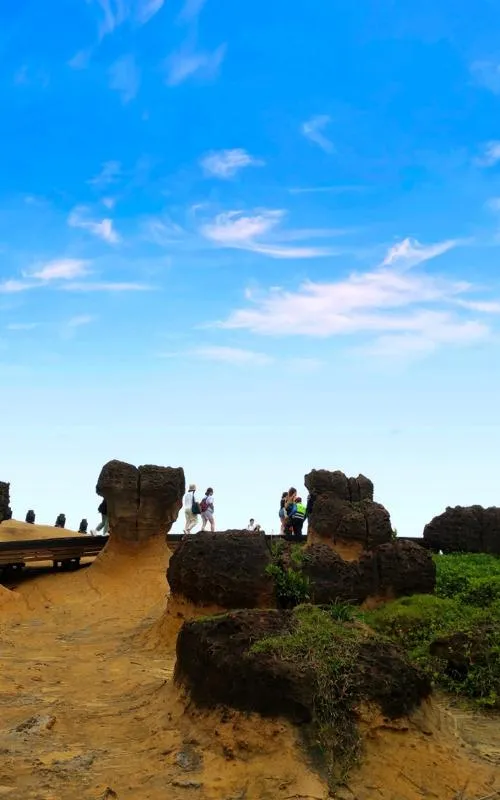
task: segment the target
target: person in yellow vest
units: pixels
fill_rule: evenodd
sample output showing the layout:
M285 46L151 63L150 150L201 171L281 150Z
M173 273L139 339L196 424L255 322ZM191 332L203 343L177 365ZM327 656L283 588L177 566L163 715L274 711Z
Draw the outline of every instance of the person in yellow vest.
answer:
M299 540L301 539L303 526L306 518L306 507L303 503L301 497L296 497L295 502L291 510L290 517L291 524L294 539Z

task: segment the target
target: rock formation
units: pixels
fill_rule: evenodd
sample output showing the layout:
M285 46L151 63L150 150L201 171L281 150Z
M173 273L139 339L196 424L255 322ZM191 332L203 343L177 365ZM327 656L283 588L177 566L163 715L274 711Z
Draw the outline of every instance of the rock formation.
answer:
M458 506L453 508L449 506L444 513L436 517L426 525L423 533L425 545L436 551L440 550L445 554L457 552L500 554L500 508L496 507L484 508L480 506L463 507Z
M103 466L96 487L96 493L106 500L110 530L110 534L114 540L137 542L145 541L155 536L164 536L168 531L175 520L181 507L185 486L184 473L182 469L149 465L137 467L114 459Z
M295 611L238 611L184 623L178 635L175 680L189 692L190 697L198 706L212 708L223 705L247 712L258 712L264 716L282 716L302 725L303 737L321 750L331 779L336 770L344 777L341 760L348 769L359 750L359 735L356 728L360 707L378 707L384 717L394 719L408 714L432 692L429 678L408 662L402 651L370 634L363 628L336 623L326 611L304 607Z
M26 523L30 524L34 524L35 522L36 516L34 510L30 509L27 513L25 519Z
M62 528L64 529L65 527L66 522L66 518L65 514L61 513L56 517L55 527Z
M271 554L265 535L239 531L228 531L223 533L203 533L187 536L182 540L170 559L167 576L172 595L184 598L197 605L216 605L228 609L266 607L273 606L273 582L266 572L266 568L271 561Z
M10 520L12 517L12 512L10 506L10 494L9 492L10 488L10 484L5 482L0 482L0 523L4 520Z
M79 527L78 532L86 534L88 529L88 522L85 518L81 520Z
M436 577L436 569L430 553L419 546L411 543L394 541L380 546L369 552L364 553L358 561L345 561L327 545L311 545L304 551L302 570L309 580L311 601L318 604L329 604L337 602L350 602L359 604L370 598L393 598L419 593L432 593L435 587Z
M308 538L311 543L318 542L327 544L346 558L355 559L364 551L391 541L393 535L389 512L381 505L373 501L373 483L362 474L355 478L349 478L340 471L313 470L304 479L310 495L310 506Z

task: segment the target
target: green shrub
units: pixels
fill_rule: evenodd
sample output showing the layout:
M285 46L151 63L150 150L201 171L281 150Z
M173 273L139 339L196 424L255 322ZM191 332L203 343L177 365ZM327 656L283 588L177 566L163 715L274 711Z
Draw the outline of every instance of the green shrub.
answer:
M454 554L445 556L435 556L436 572L436 594L441 597L455 598L467 592L470 585L476 581L492 580L495 585L500 577L500 559L494 556L483 554Z
M285 567L281 564L272 563L266 567L266 573L271 576L274 582L274 590L277 603L280 608L293 608L309 600L309 581L307 577L301 573L289 567Z
M310 605L297 607L294 611L298 624L295 630L285 635L263 639L252 646L252 652L271 652L281 659L300 664L301 669L306 669L314 682L314 704L312 725L313 741L308 742L321 756L328 769L329 782L332 786L343 780L358 758L360 751L360 737L357 729L355 712L356 696L355 683L351 677L356 670L358 649L361 638L360 631L354 626L340 625L328 611Z
M429 595L414 595L388 604L374 611L363 614L365 621L373 628L405 649L411 660L430 674L434 682L446 690L474 700L480 705L500 708L500 600L485 608L465 603L460 595L454 599ZM467 634L471 641L477 641L464 653L468 666L467 674L462 677L456 675L448 667L448 659L439 658L431 655L429 648L435 639L445 639L458 633ZM479 587L478 593L490 591Z

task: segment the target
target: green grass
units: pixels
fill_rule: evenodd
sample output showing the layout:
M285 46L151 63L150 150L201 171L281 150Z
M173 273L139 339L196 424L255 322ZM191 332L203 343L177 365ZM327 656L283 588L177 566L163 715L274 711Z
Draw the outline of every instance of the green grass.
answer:
M332 611L314 606L298 606L294 610L298 625L294 631L285 635L266 638L252 645L251 653L272 653L282 660L291 662L305 670L311 681L314 699L312 724L310 728L312 736L308 743L322 758L327 767L329 783L333 786L341 782L358 759L360 751L360 738L356 725L355 704L357 699L352 676L355 672L361 632L353 625L343 625L336 619L337 609Z
M440 597L457 599L480 606L490 605L500 599L500 558L484 554L455 554L446 556L435 556L437 575L436 594Z

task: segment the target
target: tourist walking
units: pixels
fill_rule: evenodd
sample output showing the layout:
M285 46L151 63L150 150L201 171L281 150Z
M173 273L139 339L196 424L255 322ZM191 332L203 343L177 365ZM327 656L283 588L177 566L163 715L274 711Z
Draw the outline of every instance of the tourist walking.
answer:
M209 523L211 532L215 532L214 509L214 503L213 490L212 488L208 488L205 495L200 504L202 520L202 531L205 531L208 522Z
M190 484L188 491L184 497L185 523L184 534L188 534L191 533L198 523L198 516L200 513L200 507L195 498L196 486L195 484Z
M101 515L101 521L94 530L91 530L91 535L97 535L101 530L103 531L102 535L108 535L109 529L109 524L107 506L107 502L104 498L98 507L98 511Z
M281 534L283 534L286 521L286 513L285 504L288 493L286 491L282 493L280 502L279 517L280 518Z

